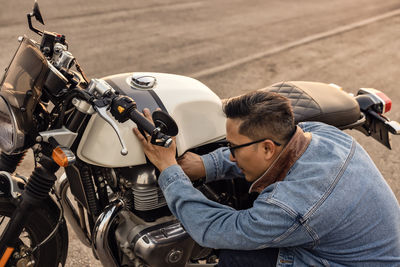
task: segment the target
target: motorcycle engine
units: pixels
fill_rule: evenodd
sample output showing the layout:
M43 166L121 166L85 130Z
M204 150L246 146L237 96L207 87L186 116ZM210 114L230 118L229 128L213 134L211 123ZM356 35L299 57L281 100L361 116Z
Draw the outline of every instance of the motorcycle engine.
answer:
M192 259L201 258L210 253L210 249L203 249L196 244L176 218L172 215L167 206L166 201L157 182L157 170L151 165L142 165L129 168L114 169L115 173L115 179L114 184L119 186L123 194L123 200L127 205L128 209L121 211L118 215L118 224L115 230L115 239L119 247L124 254L122 257L122 265L135 266L184 266L190 258Z
M120 212L118 225L115 231L115 238L124 255L122 262L123 267L126 265L131 266L132 262L137 266L141 266L146 265L158 267L167 266L185 266L191 255L195 243L179 222L172 216L163 217L153 222L145 222L133 213L125 210Z
M151 164L144 164L146 165L135 166L131 168L121 168L117 170L118 183L121 190L125 192L124 197L129 206L130 210L143 220L147 222L152 222L162 217L171 215L162 192L157 183L157 170Z

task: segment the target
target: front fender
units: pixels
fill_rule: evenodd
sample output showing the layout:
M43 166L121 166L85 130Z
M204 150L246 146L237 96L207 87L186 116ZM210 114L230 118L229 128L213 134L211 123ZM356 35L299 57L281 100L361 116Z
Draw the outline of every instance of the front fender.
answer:
M5 171L0 171L0 195L10 196L16 199L22 194L25 185L27 180L24 177L20 176L12 175L9 173Z

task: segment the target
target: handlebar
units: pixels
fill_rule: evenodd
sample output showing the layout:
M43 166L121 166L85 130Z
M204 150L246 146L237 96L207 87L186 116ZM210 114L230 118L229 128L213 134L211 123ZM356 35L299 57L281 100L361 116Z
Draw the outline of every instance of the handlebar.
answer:
M90 103L97 112L114 130L118 136L122 147L121 154L126 155L128 152L117 126L107 113L110 108L111 113L119 122L123 122L129 119L136 123L138 127L142 129L152 136L151 143L160 146L169 147L172 143L172 137L162 132L164 127L158 127L149 122L136 108L136 104L134 100L127 96L119 96L113 88L106 82L100 79L92 79L86 88L82 88L78 81L74 81L74 75L68 71L74 64L84 80L88 82L81 68L71 53L67 51L68 47L65 41L65 36L54 33L43 32L42 42L40 48L43 54L49 58L48 63L54 75L50 75L46 82L51 94L57 97L67 85L70 90L77 89L78 95L87 102Z
M137 110L135 101L127 95L118 95L112 87L108 83L103 80L97 79L92 79L87 89L88 93L94 96L90 101L97 112L114 130L118 136L122 147L123 148L121 152L123 155L127 155L127 150L117 126L113 120L107 115L106 110L110 109L110 112L118 122L122 123L129 119L136 123L138 128L142 129L150 135L151 135L151 144L168 147L172 144L172 137L162 132L162 127L157 127L150 122Z

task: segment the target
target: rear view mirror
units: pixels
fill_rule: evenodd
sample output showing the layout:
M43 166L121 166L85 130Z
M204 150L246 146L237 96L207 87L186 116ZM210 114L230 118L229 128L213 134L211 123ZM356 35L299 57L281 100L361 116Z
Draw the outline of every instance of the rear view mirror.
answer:
M35 1L32 13L30 15L35 17L35 19L43 25L44 25L44 22L39 8L39 4Z
M39 8L39 4L35 1L32 12L27 14L27 18L29 27L32 31L40 35L42 35L42 31L41 31L37 29L32 26L32 17L35 17L36 20L43 25L44 25L44 22Z

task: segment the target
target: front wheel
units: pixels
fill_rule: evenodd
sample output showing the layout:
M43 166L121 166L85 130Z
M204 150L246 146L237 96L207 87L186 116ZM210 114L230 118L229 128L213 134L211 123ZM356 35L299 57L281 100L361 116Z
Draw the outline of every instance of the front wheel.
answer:
M7 263L6 267L17 266L43 266L50 267L63 266L65 263L68 245L68 235L65 222L62 222L55 234L50 240L41 246L31 255L29 255L31 250L48 236L57 224L59 211L50 197L49 197L34 212L28 219L25 225L25 227L19 238L18 243L9 260ZM15 200L4 197L0 195L0 235L1 235L11 216L16 207Z

